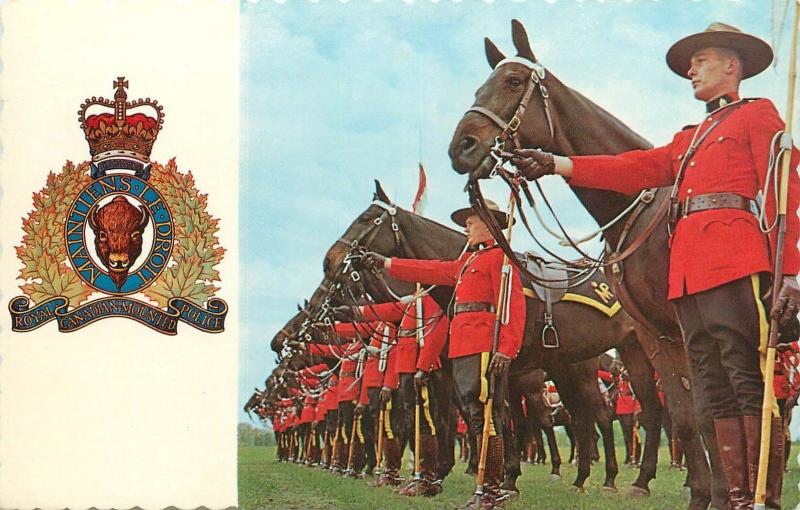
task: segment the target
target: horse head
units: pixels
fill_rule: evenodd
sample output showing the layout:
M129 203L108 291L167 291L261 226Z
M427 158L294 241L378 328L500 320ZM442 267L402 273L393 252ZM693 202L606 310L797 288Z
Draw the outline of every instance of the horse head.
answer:
M365 297L365 293L380 301L387 301L389 297L382 286L376 285L373 278L361 279L361 273L352 260L367 251L372 251L388 256L411 255L406 246L409 229L407 222L413 214L398 207L393 203L381 186L380 182L376 180L372 203L350 224L340 238L336 240L326 253L323 263L323 268L326 278L342 287L345 292L344 298L351 300ZM413 293L413 286L402 282L393 281L392 287L403 293Z
M474 104L462 118L457 126L449 147L449 153L455 172L462 174L486 175L496 162L490 154L497 138L506 131L509 124L513 127L522 146L551 147L555 135L552 114L544 109L549 88L558 83L541 65L532 51L524 26L517 20L512 20L512 38L517 51L515 56L507 58L488 37L484 39L486 57L492 70L487 80L476 91ZM520 110L520 105L527 100L528 104ZM513 148L506 142L505 151Z

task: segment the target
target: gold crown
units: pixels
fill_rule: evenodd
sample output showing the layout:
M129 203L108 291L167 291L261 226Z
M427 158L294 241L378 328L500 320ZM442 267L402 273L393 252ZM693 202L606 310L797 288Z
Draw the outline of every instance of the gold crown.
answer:
M107 170L122 169L141 171L149 162L149 157L154 143L163 124L163 107L148 98L128 102L125 90L129 85L124 77L118 77L113 85L116 89L113 100L94 97L86 99L78 112L80 124L90 148L93 163L102 174ZM92 113L90 109L104 109L104 112ZM134 111L149 109L150 115Z

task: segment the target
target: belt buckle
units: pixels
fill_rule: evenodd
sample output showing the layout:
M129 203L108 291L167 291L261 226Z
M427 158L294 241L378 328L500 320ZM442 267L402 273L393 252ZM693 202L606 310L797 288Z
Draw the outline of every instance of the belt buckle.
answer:
M682 210L680 216L684 218L688 216L689 212L689 202L691 198L692 197L688 196L684 199L682 206Z

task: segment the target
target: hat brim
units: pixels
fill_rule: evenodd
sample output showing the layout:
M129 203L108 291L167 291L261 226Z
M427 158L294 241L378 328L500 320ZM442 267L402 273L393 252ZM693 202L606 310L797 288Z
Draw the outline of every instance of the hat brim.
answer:
M773 60L773 52L769 44L757 37L744 33L717 31L696 33L678 41L667 51L666 60L671 70L683 78L689 79L687 74L690 68L692 55L703 48L715 47L730 48L738 53L742 59L742 79L749 78L758 74L767 68Z
M459 209L450 214L453 222L462 227L466 227L466 220L472 216L478 216L477 211L470 207ZM493 210L491 211L501 228L506 229L508 226L508 213Z

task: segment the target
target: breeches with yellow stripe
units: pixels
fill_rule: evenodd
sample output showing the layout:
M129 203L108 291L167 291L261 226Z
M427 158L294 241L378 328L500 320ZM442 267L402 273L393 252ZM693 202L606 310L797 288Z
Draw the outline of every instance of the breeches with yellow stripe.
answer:
M415 427L415 420L417 396L416 389L412 373L400 374L398 391L403 409L404 425L409 441L413 446ZM430 386L421 388L420 396L420 428L421 434L430 435L436 435L435 417L438 410L437 404L432 396L433 390Z
M453 372L455 387L459 400L465 413L469 419L467 424L478 438L482 435L484 426L484 408L489 396L489 379L487 371L491 353L486 352L465 356L453 359ZM495 385L495 397L492 409L492 418L489 428L489 435L502 434L502 425L504 421L504 404L506 388L506 377L496 378Z
M751 275L696 294L685 296L675 301L676 308L695 381L695 387L702 392L714 418L722 418L740 416L760 416L764 387L760 363L759 349L766 353L767 331L768 325L765 307L760 298L762 291L758 275Z

